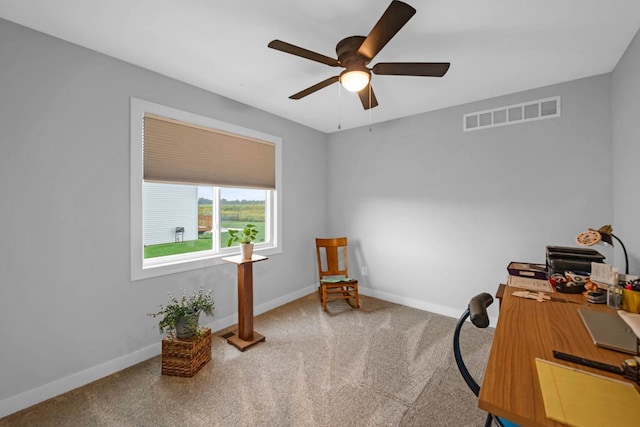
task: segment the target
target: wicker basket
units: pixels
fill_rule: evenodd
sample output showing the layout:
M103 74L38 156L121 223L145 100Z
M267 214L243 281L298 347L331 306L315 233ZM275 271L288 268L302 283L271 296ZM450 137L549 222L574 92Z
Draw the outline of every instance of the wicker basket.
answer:
M162 374L176 376L191 377L197 373L202 366L211 360L211 332L210 328L206 328L203 332L192 338L183 339L167 338L163 339L162 344Z

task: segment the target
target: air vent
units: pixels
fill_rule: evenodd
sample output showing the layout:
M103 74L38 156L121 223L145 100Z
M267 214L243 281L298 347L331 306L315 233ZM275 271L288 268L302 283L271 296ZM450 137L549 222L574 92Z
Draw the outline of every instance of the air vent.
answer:
M496 108L491 110L486 110L463 115L463 131L470 131L525 122L544 119L552 118L560 116L560 96L559 96Z

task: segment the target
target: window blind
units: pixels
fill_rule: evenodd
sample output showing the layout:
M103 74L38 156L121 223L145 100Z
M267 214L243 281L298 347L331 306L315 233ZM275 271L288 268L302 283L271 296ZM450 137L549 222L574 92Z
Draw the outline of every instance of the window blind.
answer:
M275 189L275 144L239 135L233 134L150 114L144 114L143 158L144 166L144 180L152 181L252 188Z

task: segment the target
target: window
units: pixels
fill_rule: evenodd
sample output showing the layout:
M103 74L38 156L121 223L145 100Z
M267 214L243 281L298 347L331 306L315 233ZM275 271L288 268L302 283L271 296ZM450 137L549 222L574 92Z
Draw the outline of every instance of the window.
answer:
M260 231L255 248L257 252L267 255L280 252L281 233L279 188L280 178L281 139L276 137L175 109L132 98L131 105L131 278L135 280L215 265L222 262L220 258L238 253L237 247L227 247L228 230L252 223Z

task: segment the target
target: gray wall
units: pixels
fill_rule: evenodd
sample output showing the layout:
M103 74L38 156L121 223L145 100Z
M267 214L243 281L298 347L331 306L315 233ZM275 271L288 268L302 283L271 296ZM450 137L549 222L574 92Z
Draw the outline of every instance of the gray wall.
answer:
M484 291L493 292L507 277L506 265L511 261L544 262L546 245L575 245L575 236L587 228L613 222L611 118L611 75L607 74L406 118L363 128L331 135L329 157L330 226L333 233L348 235L356 246L357 264L349 265L361 278L364 292L409 305L452 315L459 315L474 294ZM462 132L462 114L540 99L561 95L561 117L469 132ZM361 277L363 264L368 267L368 276ZM608 258L610 249L601 248Z
M236 320L235 266L225 265L131 283L129 279L129 97L136 97L283 137L283 253L255 266L255 301L258 313L313 290L316 279L313 236L344 233L351 239L351 274L361 279L363 293L456 316L474 293L493 290L506 278L506 265L510 260L543 262L546 244L572 245L577 232L610 222L629 248L636 273L640 256L640 232L634 211L638 211L637 174L633 169L638 158L638 100L640 55L637 37L614 73L571 82L384 123L327 136L275 116L4 21L0 19L0 222L3 226L0 253L0 417L160 352L156 321L146 315L166 300L166 292L182 288L213 287L216 306L212 327L231 325ZM562 118L462 133L462 114L554 95L562 95ZM602 247L601 251L612 261L613 251Z
M237 322L236 266L229 264L137 282L130 282L129 250L129 105L131 96L283 137L283 252L256 266L254 298L257 313L312 292L317 281L313 237L327 233L327 213L317 207L327 205L327 164L326 135L278 117L5 21L0 19L0 223L2 227L0 251L0 416L159 353L158 321L146 315L166 301L167 292L202 287L214 289L215 317L202 319L224 327Z
M612 85L613 148L614 206L614 234L620 238L625 245L629 255L630 273L640 274L640 110L640 31L631 43L624 55L613 72ZM616 246L616 259L623 259L623 255L620 249ZM622 260L617 264L622 265Z

